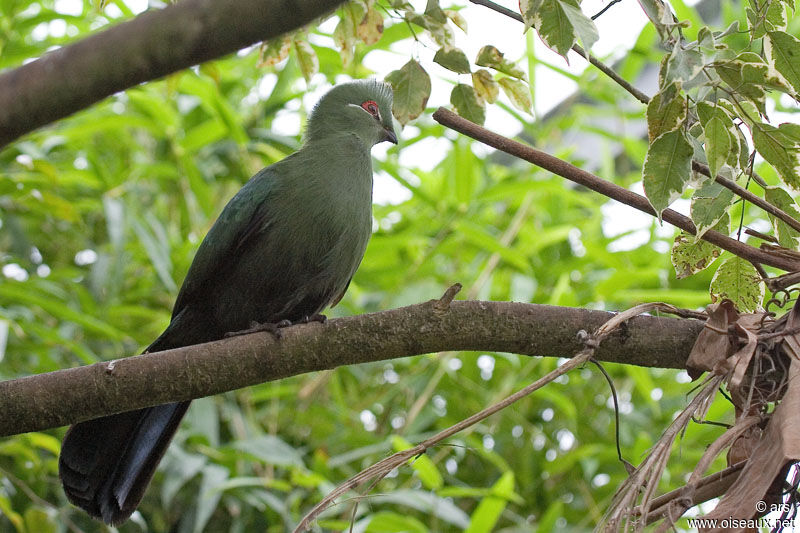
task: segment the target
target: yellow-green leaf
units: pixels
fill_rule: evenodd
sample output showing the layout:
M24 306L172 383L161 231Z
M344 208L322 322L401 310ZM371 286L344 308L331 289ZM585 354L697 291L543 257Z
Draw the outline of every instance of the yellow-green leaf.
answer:
M677 279L682 279L692 275L706 268L720 255L721 251L718 247L702 239L696 241L693 235L685 232L681 232L675 237L673 246L671 250L671 261L675 270Z
M797 220L800 220L800 212L798 212L797 205L789 193L781 187L771 186L765 188L765 200L779 208ZM800 233L796 230L781 220L769 214L776 236L781 246L792 249L797 250L799 243Z
M755 148L764 158L768 162L773 165L784 182L795 190L800 190L800 125L783 123L777 128L768 124L759 122L752 124L751 131Z
M293 43L298 65L306 82L310 81L311 77L319 71L319 60L314 50L306 39L295 39Z
M785 80L794 90L795 94L800 92L800 40L793 36L783 31L769 31L764 39L764 51L769 63Z
M282 61L288 56L292 42L291 36L285 35L262 43L259 50L259 59L258 66L265 67L273 66Z
M653 96L648 104L646 113L648 129L648 136L651 142L660 135L666 132L675 130L682 125L686 118L687 109L686 98L681 91L681 86L680 82L672 82Z
M509 98L514 106L519 109L530 113L531 111L532 105L529 88L524 82L513 78L503 77L498 82L504 92Z
M373 7L370 7L364 17L359 24L357 28L357 35L366 45L373 45L379 41L383 32L384 26L384 22L383 17L380 12Z
M751 263L737 256L729 256L718 268L712 279L710 289L711 301L716 302L722 299L729 299L733 301L741 312L752 312L761 308L765 292L765 287L758 272Z
M473 73L472 76L473 86L479 99L481 99L489 103L494 103L499 95L499 85L490 72L484 69L480 69Z
M494 528L500 516L504 510L510 498L508 494L513 494L515 481L513 472L507 470L492 487L491 495L483 498L471 516L469 525L464 533L490 533Z
M479 50L475 63L479 66L489 67L508 75L520 79L525 79L525 75L523 71L515 67L512 63L505 59L503 54L495 47L491 45L486 45Z
M423 485L428 489L433 490L437 490L443 486L443 479L436 466L430 458L424 453L416 457L413 457L408 460L408 464L413 468ZM412 444L400 436L392 436L392 444L395 451L402 451L411 448Z

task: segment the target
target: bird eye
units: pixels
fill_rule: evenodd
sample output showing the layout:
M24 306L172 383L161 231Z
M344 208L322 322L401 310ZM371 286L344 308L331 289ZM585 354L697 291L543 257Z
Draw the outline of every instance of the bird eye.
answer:
M362 103L361 107L369 113L375 118L380 121L381 120L379 108L376 102L371 100L369 100Z

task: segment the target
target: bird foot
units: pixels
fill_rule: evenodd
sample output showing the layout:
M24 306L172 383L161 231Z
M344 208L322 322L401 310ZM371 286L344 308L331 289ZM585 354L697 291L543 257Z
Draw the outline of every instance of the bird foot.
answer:
M260 323L253 321L250 323L250 327L246 329L232 332L227 332L224 337L227 338L260 332L269 332L277 339L282 338L281 329L292 325L292 322L288 320L282 320L276 323Z
M313 322L318 322L324 324L327 320L327 316L318 313L310 316L305 316L301 319L295 322L284 319L276 323L260 323L252 321L249 328L243 330L232 332L227 332L224 337L227 338L265 331L270 333L277 339L282 338L281 329L292 325L307 324Z
M313 322L318 322L322 324L327 323L327 316L322 314L318 313L310 316L305 316L293 324L305 324Z

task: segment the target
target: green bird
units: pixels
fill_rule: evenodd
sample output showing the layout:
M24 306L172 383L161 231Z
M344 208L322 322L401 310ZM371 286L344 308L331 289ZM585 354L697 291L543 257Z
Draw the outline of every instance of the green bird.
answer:
M392 92L390 86L372 79L339 84L322 97L309 116L304 145L299 151L255 174L228 203L200 246L177 297L169 326L145 351L154 352L217 340L229 333L248 329L252 323L273 324L307 320L340 301L361 261L371 233L372 173L371 147L383 141L397 143L392 121ZM94 517L112 525L126 521L137 507L190 402L186 401L122 413L76 424L66 433L59 458L59 473L68 499Z

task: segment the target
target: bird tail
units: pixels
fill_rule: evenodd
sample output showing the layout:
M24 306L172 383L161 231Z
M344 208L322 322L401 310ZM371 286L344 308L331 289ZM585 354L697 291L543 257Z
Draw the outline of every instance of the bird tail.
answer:
M157 467L189 406L190 400L111 415L75 424L69 429L64 438L59 459L59 474L66 494L70 502L83 509L90 515L112 525L116 525L128 519L138 505ZM177 316L162 334L146 351L153 352L206 341L200 332L186 331L185 316Z
M131 411L87 421L72 426L64 438L59 459L59 474L69 501L92 516L110 524L118 524L128 519L138 505L190 402L186 401Z

